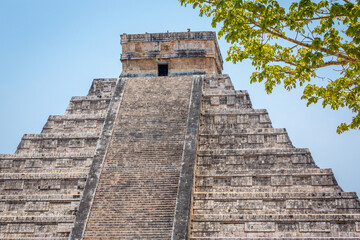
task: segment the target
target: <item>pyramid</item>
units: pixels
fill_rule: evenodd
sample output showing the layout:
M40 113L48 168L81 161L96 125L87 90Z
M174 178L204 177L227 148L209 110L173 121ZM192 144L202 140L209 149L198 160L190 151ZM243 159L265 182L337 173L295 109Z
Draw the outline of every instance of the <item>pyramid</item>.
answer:
M0 155L0 239L168 239L217 240L234 239L360 239L360 204L356 193L344 192L337 183L331 169L318 169L308 149L294 148L285 128L273 128L266 109L253 109L248 92L244 90L235 90L229 76L222 73L222 58L214 32L173 32L167 33L125 34L121 35L123 70L119 78L94 80L87 96L73 97L64 115L50 116L41 133L24 135L15 153Z

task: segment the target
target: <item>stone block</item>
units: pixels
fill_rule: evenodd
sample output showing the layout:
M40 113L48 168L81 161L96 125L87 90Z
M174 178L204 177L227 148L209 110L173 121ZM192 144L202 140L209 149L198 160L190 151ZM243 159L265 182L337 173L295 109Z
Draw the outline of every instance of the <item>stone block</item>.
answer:
M330 222L299 222L299 231L302 232L330 232L331 230L331 226Z
M86 127L89 128L93 128L97 127L97 120L86 120L85 123Z
M64 126L66 128L75 128L76 124L76 121L72 120L67 120L69 121L65 121Z
M262 200L237 200L237 208L243 210L241 209L258 210L263 209L264 205Z
M5 202L0 202L0 212L3 212L5 209Z
M289 142L289 138L288 138L287 134L279 134L281 135L277 135L277 143L287 143Z
M224 81L224 85L227 87L233 87L233 85L230 78L226 78Z
M52 148L56 148L57 146L57 140L55 139L46 139L42 141L42 143L41 147L44 148L50 149Z
M98 108L96 108L100 110L104 109L108 109L107 108L110 102L110 100L101 100L103 101L99 101L98 104Z
M270 122L270 118L269 118L268 114L261 114L259 118L259 122L262 123L266 123Z
M6 202L5 210L3 210L9 213L23 213L25 205L25 202L9 201L11 202Z
M216 96L215 97L211 97L210 100L210 104L214 106L220 105L220 98Z
M281 222L277 224L277 228L279 232L297 232L298 230L297 224L295 223L285 223Z
M221 96L219 99L221 105L227 104L227 97L225 96Z
M218 222L193 222L192 224L194 229L201 229L202 231L209 232L215 232L220 230L220 223Z
M284 186L293 185L293 183L292 176L272 176L271 179L271 185L274 186Z
M316 210L324 211L325 210L332 210L336 209L336 203L335 199L323 199L321 200L312 200L311 203L313 209Z
M253 185L256 186L267 186L271 185L271 177L261 176L257 176L253 178Z
M6 160L0 159L0 170L1 168L4 169L12 168L13 161L11 160Z
M227 96L227 105L235 105L236 101L236 97L234 96Z
M73 224L71 223L60 223L57 225L57 229L56 232L59 233L67 233L71 231Z
M28 212L44 212L49 211L50 203L48 202L27 202L25 205L25 211Z
M197 165L210 165L212 161L211 162L211 157L198 157L197 160Z
M84 147L84 140L82 139L71 139L69 142L69 147L74 148L80 148Z
M291 199L293 200L289 199L291 200L286 200L286 208L291 209L306 209L311 208L311 205L309 200L297 200Z
M215 115L214 117L207 115L204 116L202 116L202 121L206 124L204 125L209 125L210 123L210 125L214 124Z
M22 139L18 147L20 149L26 149L30 148L31 142L32 141L28 140Z
M275 232L275 227L276 227L274 222L245 222L245 232Z
M331 175L317 175L315 176L311 176L312 184L312 185L323 186L329 186L334 185L333 176Z
M291 159L292 163L297 164L301 164L310 163L310 160L308 156L306 155L293 155Z
M84 189L86 182L86 180L84 179L80 179L79 181L78 179L77 188L78 189Z
M249 120L248 115L244 114L240 114L242 115L237 115L237 123L242 124L248 124L249 122Z
M7 227L7 232L10 233L34 233L35 231L35 224L26 224L22 223L20 224L8 224Z
M24 186L24 181L22 180L8 180L4 181L4 189L7 190L23 190Z
M54 165L58 168L68 168L73 166L73 159L56 159L56 164Z
M41 190L56 190L61 189L61 180L55 179L57 180L41 180L39 188Z
M357 232L360 232L360 222L355 222L355 228Z
M277 141L277 135L265 135L264 139L266 143L276 145Z
M8 226L7 225L3 223L4 224L0 224L0 239L5 239L5 233L7 232Z
M237 116L235 115L228 115L227 118L227 123L230 124L236 124L237 122Z
M267 200L268 201L263 200L264 209L267 210L271 210L278 209L278 205L284 202L281 201L279 201ZM281 206L283 206L282 204Z
M270 164L274 164L275 162L275 157L272 155L261 155L263 156L258 156L258 158L257 163L260 164L265 165Z
M255 126L257 126L259 122L259 115L250 115L249 117L249 121L250 125Z
M217 143L222 144L233 144L235 143L235 139L234 136L219 136L219 142Z
M213 210L214 208L214 201L212 200L197 200L195 201L194 202L194 207L197 209L208 209Z
M236 143L240 144L239 145L240 148L241 144L249 142L248 141L248 137L246 136L236 136L235 139Z
M343 209L353 209L358 208L360 207L359 205L359 201L356 199L336 199L336 208Z
M296 185L310 185L312 184L311 177L309 176L293 176L293 184Z
M231 186L252 186L252 177L232 177L231 180Z
M215 115L214 118L214 123L218 125L219 124L226 124L227 122L227 115Z
M82 109L90 109L90 105L91 105L90 101L82 101L81 106Z
M41 168L42 166L42 160L40 159L27 159L25 162L25 168Z
M237 156L227 156L226 159L226 164L229 165L240 165L244 164L244 156L240 156L236 155Z
M345 236L340 234L347 233L356 232L356 223L344 221L339 222L338 220L334 225L333 223L333 227L332 231L339 233L340 235L338 236Z
M202 177L197 179L197 184L195 185L200 186L213 186L214 182L214 179L211 177Z
M248 143L264 143L264 135L248 135Z

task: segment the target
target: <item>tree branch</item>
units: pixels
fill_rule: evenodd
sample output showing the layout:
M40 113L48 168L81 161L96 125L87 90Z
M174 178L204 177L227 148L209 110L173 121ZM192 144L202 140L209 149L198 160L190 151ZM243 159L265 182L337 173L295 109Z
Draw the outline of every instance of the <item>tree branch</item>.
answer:
M354 5L354 3L350 2L352 1L346 0L342 0L346 3L349 4Z
M340 14L338 15L330 16L330 15L318 17L312 18L294 19L296 20L293 20L297 22L300 21L308 21L319 20L326 19L334 17L339 17L346 16L348 15ZM284 18L283 20L285 20Z
M356 59L337 52L329 51L325 48L322 47L318 49L314 49L311 44L305 43L294 39L286 36L282 34L271 30L272 29L266 28L264 29L270 33L283 39L301 46L316 50L318 50L322 52L327 53L332 55L343 59L347 61L348 62L356 63L357 62ZM260 27L258 24L254 23L255 26Z
M329 61L322 64L317 65L313 67L314 66L310 66L310 68L315 69L321 68L329 66L338 65L343 65L347 63L347 61L343 60L345 61ZM283 59L279 58L275 60L272 61L275 62L283 62L293 66L297 66L297 64L296 63Z

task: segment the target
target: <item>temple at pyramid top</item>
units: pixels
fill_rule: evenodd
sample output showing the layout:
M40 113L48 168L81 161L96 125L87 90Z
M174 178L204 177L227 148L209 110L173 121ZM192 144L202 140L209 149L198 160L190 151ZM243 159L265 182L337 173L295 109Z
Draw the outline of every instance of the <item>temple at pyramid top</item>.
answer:
M121 35L121 41L122 49L121 60L123 67L121 77L140 77L163 76L198 75L209 74L222 74L223 62L215 32L208 31L194 32L187 32L150 33L140 34L125 34Z

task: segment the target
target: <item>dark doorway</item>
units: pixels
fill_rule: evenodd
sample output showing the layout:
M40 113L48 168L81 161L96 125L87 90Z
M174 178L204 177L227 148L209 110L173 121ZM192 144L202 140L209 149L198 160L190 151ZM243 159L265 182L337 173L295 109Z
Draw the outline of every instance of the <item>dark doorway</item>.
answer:
M159 64L158 67L158 76L168 76L168 64Z

